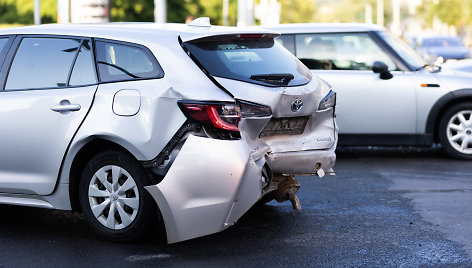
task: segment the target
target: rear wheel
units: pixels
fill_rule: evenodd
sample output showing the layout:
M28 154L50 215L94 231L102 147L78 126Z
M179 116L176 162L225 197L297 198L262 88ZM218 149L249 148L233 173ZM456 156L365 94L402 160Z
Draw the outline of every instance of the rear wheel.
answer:
M460 103L448 109L444 114L439 123L439 139L444 150L451 156L460 159L472 159L472 102L463 102L465 103Z
M82 174L80 184L79 194L80 204L86 221L97 234L107 239L117 241L126 241L135 240L143 236L158 226L154 226L158 218L158 210L151 196L145 191L144 186L149 185L148 177L144 170L134 158L120 151L107 151L97 155L90 160Z

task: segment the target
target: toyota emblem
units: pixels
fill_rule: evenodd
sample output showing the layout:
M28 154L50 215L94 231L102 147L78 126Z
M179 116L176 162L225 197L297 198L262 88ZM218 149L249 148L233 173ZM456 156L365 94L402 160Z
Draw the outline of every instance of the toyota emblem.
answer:
M301 99L295 99L292 103L291 105L291 109L293 112L297 112L301 110L303 103Z

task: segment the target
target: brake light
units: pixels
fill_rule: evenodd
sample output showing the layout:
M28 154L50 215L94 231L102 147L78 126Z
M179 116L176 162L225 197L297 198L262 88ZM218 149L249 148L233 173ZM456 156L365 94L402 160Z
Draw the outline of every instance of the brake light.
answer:
M241 34L240 33L239 38L243 39L258 38L262 38L263 36L263 34Z
M189 118L200 122L204 124L211 125L219 129L231 131L239 131L238 127L239 121L243 118L266 117L270 117L272 114L270 107L262 105L239 100L235 103L215 102L185 101L183 100L178 102L179 106L185 115Z
M207 124L211 124L215 127L221 129L231 131L238 131L238 124L241 118L241 114L239 106L235 104L224 103L218 104L191 103L180 102L180 106L184 113L189 117L200 122Z

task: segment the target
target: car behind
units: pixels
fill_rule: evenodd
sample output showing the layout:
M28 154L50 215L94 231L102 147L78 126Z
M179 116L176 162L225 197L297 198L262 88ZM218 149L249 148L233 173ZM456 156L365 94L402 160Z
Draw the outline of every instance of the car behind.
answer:
M440 67L425 64L418 54L402 41L389 33L382 27L366 24L290 24L268 27L282 34L277 40L296 56L317 75L332 85L338 93L337 121L340 127L339 144L344 146L357 145L384 146L429 146L438 142L450 156L462 159L472 159L472 90L470 86L471 79L469 75L461 75L448 72L442 72Z

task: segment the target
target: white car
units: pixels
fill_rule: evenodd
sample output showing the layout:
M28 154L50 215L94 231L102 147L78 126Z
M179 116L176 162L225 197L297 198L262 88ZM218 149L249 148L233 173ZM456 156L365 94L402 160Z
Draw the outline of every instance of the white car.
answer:
M317 75L332 85L338 93L337 121L340 128L339 145L399 145L430 146L438 141L447 153L455 158L472 159L472 80L470 76L449 72L443 72L438 66L426 66L416 52L399 39L393 36L382 27L365 24L286 24L267 28L278 31L282 34L277 40L296 56Z
M266 30L209 26L209 21L199 19L188 25L141 23L89 25L48 25L6 29L0 30L0 126L0 203L67 210L82 210L87 222L95 232L107 239L125 241L144 236L160 224L165 224L168 243L173 243L221 231L235 223L253 204L263 197L284 201L290 200L295 208L301 208L295 193L300 186L292 175L309 173L321 176L334 170L337 129L334 117L336 95L326 83L312 75L303 64L274 40L279 34Z

